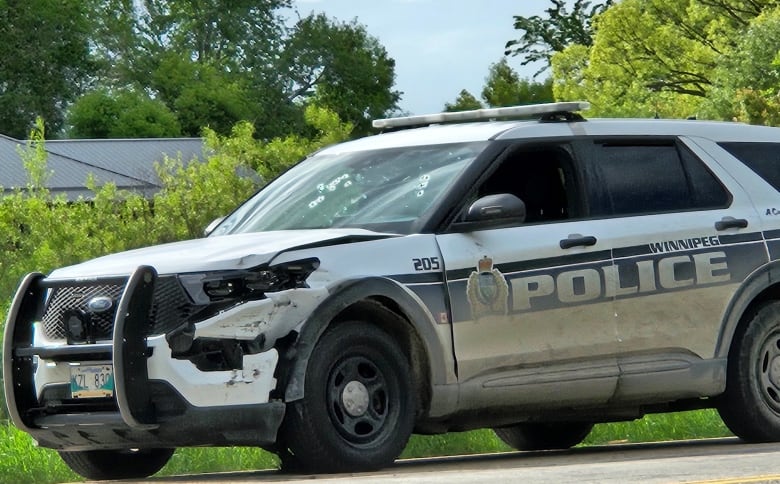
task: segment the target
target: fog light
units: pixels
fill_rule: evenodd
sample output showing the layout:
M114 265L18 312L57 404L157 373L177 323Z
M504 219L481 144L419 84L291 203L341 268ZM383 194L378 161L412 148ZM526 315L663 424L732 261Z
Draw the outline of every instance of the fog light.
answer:
M79 310L72 310L66 312L63 316L65 323L65 327L67 338L69 343L81 343L86 342L87 336L87 330L89 315Z

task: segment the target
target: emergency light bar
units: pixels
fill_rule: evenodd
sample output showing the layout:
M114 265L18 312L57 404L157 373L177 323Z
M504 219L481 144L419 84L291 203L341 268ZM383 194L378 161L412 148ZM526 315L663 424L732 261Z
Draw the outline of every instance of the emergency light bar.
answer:
M432 114L390 118L374 120L372 124L374 128L384 129L453 122L463 122L495 119L500 118L521 118L547 114L566 113L589 109L590 103L583 101L575 101L573 102L565 102L538 104L508 107L482 109L457 112L447 112Z

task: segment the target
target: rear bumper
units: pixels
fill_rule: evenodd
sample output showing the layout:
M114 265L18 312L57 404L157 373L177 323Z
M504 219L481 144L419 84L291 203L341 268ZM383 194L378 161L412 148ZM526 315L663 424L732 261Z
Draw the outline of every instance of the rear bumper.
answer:
M3 354L3 376L10 419L16 426L29 433L44 447L69 450L103 449L137 447L173 447L201 445L268 445L273 443L284 415L285 405L279 401L269 401L269 394L275 384L273 374L278 358L275 350L245 357L243 370L201 372L190 362L172 358L164 336L146 337L142 331L148 311L156 274L152 267L139 267L129 278L120 299L114 322L112 339L95 344L65 345L36 344L36 321L40 320L48 285L42 274L30 274L24 279L13 301L5 328ZM102 399L70 399L69 366L80 362L103 362L112 364L114 373L114 397Z

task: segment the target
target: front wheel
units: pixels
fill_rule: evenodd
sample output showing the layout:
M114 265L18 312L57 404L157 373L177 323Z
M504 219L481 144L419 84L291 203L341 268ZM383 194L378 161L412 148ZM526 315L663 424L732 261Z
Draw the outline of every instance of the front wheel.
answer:
M543 450L566 449L578 444L584 440L593 428L593 423L575 422L557 423L522 423L507 427L493 429L495 433L504 443L517 450Z
M375 470L389 465L401 452L406 444L414 426L416 405L415 388L407 359L393 338L379 327L361 322L344 322L327 331L316 345L307 366L304 398L289 405L282 429L282 442L289 450L292 465L303 471L314 472L338 472Z
M175 449L140 449L138 450L104 450L82 451L60 451L59 454L65 463L75 472L88 479L95 480L135 479L148 477L156 473L165 466L173 454Z
M759 308L748 323L744 333L737 336L730 349L727 374L727 383L725 392L719 399L718 410L726 426L736 435L744 440L754 442L766 442L780 440L780 301L774 301Z

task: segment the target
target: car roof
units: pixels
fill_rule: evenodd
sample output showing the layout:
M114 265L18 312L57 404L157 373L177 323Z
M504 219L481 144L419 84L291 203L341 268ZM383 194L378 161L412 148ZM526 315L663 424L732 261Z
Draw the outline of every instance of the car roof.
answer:
M780 128L751 125L740 123L715 121L653 119L633 119L611 118L609 119L591 119L585 122L577 123L567 123L573 135L607 136L681 136L708 138L719 142L742 141L771 141L780 142ZM520 138L527 136L525 132L519 129L505 131L499 138L503 139Z

